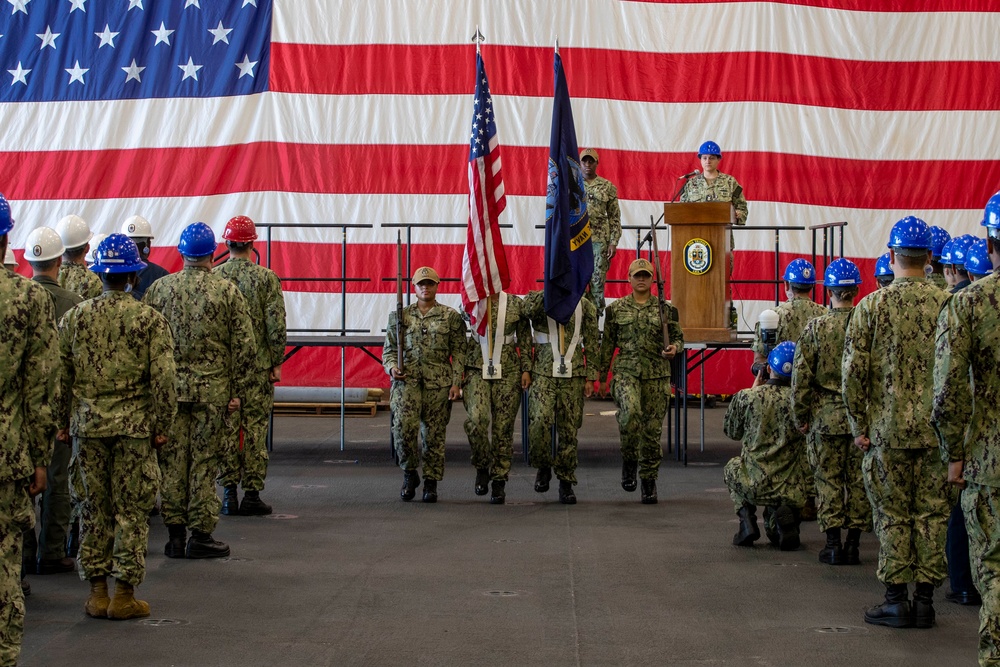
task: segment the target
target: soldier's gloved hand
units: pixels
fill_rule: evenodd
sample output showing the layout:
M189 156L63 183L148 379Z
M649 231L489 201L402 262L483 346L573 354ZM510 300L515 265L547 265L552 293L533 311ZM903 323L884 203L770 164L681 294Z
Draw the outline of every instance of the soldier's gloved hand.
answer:
M452 385L449 390L448 397L450 401L455 401L459 400L462 396L460 387L456 385Z
M155 450L159 451L168 441L168 437L163 435L156 435L153 440L153 446Z
M391 368L391 377L395 380L401 381L405 381L406 377L406 373L402 373L396 368Z
M948 466L948 474L947 481L963 490L967 486L963 476L964 468L964 461L958 461L954 462L950 462Z
M527 390L531 384L532 380L531 379L531 374L526 371L522 372L521 379L521 386L522 390Z
M30 480L28 492L31 497L34 497L43 492L44 492L47 486L47 467L36 467Z
M227 406L227 410L230 415L240 409L241 404L241 400L238 398L231 398Z
M866 436L862 435L855 438L854 441L856 446L864 452L866 452L869 450L871 443L870 439Z
M585 381L583 393L585 398L591 398L594 392L594 383L588 379Z

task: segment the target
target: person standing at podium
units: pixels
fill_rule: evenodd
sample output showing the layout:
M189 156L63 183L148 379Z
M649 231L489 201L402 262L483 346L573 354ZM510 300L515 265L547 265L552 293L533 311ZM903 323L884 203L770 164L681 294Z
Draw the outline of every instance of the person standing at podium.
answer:
M746 225L748 213L747 203L743 193L743 189L733 176L720 172L718 167L722 157L721 149L718 144L712 141L706 141L699 147L698 156L702 166L702 173L688 180L682 190L680 202L713 202L717 201L730 202L735 209L736 225Z
M597 175L598 154L595 149L589 148L581 151L581 162L592 236L594 263L594 270L590 284L590 298L596 307L598 320L603 314L605 309L605 291L606 277L622 233L621 218L617 189L610 181Z

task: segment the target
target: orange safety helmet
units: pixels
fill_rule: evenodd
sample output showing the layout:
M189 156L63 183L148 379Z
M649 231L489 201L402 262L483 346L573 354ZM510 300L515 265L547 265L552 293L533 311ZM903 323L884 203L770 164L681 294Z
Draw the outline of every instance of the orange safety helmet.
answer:
M241 243L245 243L253 241L257 239L257 235L255 225L252 219L244 215L239 215L230 219L226 225L223 235L223 240Z

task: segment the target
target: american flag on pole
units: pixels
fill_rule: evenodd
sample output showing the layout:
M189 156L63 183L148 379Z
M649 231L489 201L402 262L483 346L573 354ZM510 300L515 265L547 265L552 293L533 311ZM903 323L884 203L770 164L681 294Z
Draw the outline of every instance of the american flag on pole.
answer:
M505 252L499 225L499 216L506 207L500 151L493 104L482 55L477 51L476 83L470 137L470 146L468 167L469 199L468 231L462 266L462 293L463 305L480 335L486 335L487 320L486 316L487 297L508 287L510 281Z

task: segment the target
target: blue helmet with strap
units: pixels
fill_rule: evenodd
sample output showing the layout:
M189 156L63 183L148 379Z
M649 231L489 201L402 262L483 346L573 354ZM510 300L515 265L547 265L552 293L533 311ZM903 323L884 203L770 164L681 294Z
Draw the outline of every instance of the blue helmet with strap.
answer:
M931 238L931 247L932 259L940 259L944 245L951 239L951 235L945 230L938 226L930 226Z
M891 266L890 259L890 255L887 251L876 260L875 276L876 278L888 276L894 276L894 272Z
M974 236L966 234L952 239L947 243L942 251L940 262L947 265L955 265L964 267L967 252L970 245L976 240Z
M981 225L991 229L1000 229L1000 192L998 192L989 198L984 210L984 216Z
M718 144L712 141L706 141L699 147L698 152L699 159L703 155L715 155L721 158L721 149Z
M808 285L815 285L816 281L816 271L812 264L808 261L802 258L798 258L791 261L787 266L783 275L783 280L790 283Z
M130 273L140 271L148 266L140 258L138 249L134 241L126 235L119 233L109 235L101 241L94 253L94 261L90 268L91 272L108 274Z
M768 356L768 364L773 371L779 376L785 378L790 378L792 374L792 368L796 346L794 342L784 341L775 346Z
M181 232L178 250L182 256L193 258L199 258L214 254L218 245L213 231L210 226L203 222L196 222L189 225Z
M894 224L890 233L890 237L887 247L894 249L931 250L932 235L929 227L925 221L914 216L907 216Z
M8 234L14 227L15 222L12 218L10 205L4 196L0 193L0 236Z
M965 268L968 273L978 276L984 276L990 274L994 269L989 253L986 239L980 239L975 240L969 247L966 254Z
M854 263L847 259L843 258L839 258L830 263L826 269L824 275L824 286L829 287L854 286L862 284L862 279L860 271Z

